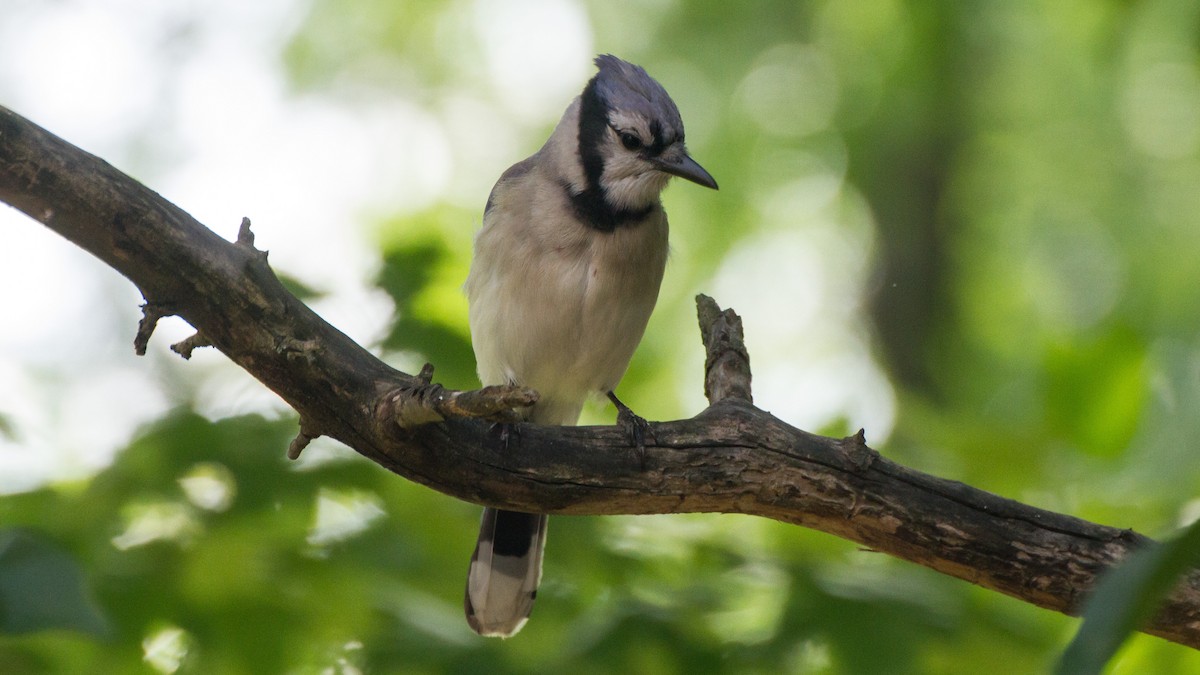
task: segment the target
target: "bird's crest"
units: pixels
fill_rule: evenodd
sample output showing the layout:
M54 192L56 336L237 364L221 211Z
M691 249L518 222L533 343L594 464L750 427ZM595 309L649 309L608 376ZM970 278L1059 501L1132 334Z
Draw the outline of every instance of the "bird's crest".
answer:
M608 111L617 111L624 115L635 115L658 127L655 140L668 144L683 135L683 125L679 111L665 89L642 68L610 54L597 56L595 63L599 70L594 79L595 93Z

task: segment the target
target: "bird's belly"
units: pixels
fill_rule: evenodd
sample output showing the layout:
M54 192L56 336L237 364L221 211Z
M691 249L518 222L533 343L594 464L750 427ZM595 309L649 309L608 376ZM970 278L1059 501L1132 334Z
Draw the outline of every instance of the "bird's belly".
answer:
M527 259L490 267L490 275L481 275L470 282L472 335L481 378L485 384L516 383L536 389L542 396L532 415L542 423L573 423L588 395L616 388L644 332L658 294L666 262L666 221L656 221L602 236L582 238L572 247L543 248Z
M622 285L594 279L576 301L540 309L559 316L539 323L552 329L543 336L530 335L529 347L534 347L527 362L529 371L523 375L528 385L555 397L576 398L581 402L589 393L613 390L621 378L643 334L657 295L657 285L648 289L621 288Z

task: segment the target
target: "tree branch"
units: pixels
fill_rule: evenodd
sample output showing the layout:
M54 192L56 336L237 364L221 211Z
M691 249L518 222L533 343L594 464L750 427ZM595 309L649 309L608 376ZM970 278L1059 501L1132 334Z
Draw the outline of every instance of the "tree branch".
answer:
M137 285L148 303L134 343L141 353L159 317L178 314L199 331L179 351L210 343L284 399L300 414L300 432L287 453L296 457L312 437L330 435L393 472L453 496L480 504L544 513L611 514L718 512L750 514L817 529L1052 610L1073 614L1099 574L1148 540L1140 535L1032 507L893 463L866 446L864 433L842 439L819 437L794 428L752 405L749 363L737 315L704 297L698 299L702 337L708 350L705 389L712 405L693 419L653 424L643 463L632 461L624 432L616 427L523 427L515 442L502 452L486 441L487 419L516 419L516 410L536 402L536 393L511 386L455 393L430 382L430 367L415 377L390 368L316 315L280 285L244 221L236 244L223 240L175 206L101 160L69 144L6 109L0 108L0 198L97 256ZM1191 573L1144 631L1200 648L1200 574Z

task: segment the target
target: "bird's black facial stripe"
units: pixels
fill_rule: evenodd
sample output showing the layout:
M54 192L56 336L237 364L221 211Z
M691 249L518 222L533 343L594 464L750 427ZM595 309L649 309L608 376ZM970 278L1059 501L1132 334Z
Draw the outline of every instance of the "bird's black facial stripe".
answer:
M664 137L663 129L659 120L652 120L650 124L650 130L653 140L649 147L652 156L658 156L667 144Z
M585 88L581 96L579 131L579 155L583 165L587 190L599 190L601 177L603 170L603 158L600 151L608 126L607 107L597 91L596 79L594 77Z
M625 148L634 152L639 152L647 157L658 157L669 144L665 137L660 122L655 120L650 123L651 140L649 144L635 129L624 130L610 123L610 126L620 139ZM628 142L627 137L636 138L636 143Z
M604 158L600 150L610 127L608 106L597 90L596 77L588 83L581 95L578 140L578 150L584 172L585 184L583 191L575 193L564 185L574 209L581 219L597 230L610 232L621 226L639 222L648 215L652 207L634 210L616 208L610 204L601 182L604 166ZM640 152L645 152L654 145L644 147Z
M607 202L603 188L594 189L590 188L578 193L573 192L569 184L563 182L561 186L577 216L591 228L604 232L611 232L622 226L632 225L640 222L650 214L653 209L653 204L640 209L617 209Z

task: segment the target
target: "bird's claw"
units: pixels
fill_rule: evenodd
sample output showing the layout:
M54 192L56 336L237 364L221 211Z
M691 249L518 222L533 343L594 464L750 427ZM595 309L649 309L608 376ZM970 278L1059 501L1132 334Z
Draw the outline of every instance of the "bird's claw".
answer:
M499 452L508 452L510 445L514 440L519 440L520 433L516 423L508 422L495 422L489 427L488 436L492 449Z
M626 434L627 438L641 465L645 467L646 451L645 441L648 435L653 436L648 421L635 413L611 392L607 395L618 410L617 419L617 424L623 428Z
M645 438L650 431L649 422L627 408L618 413L617 423L623 427L631 445L641 463L644 467L646 453Z

